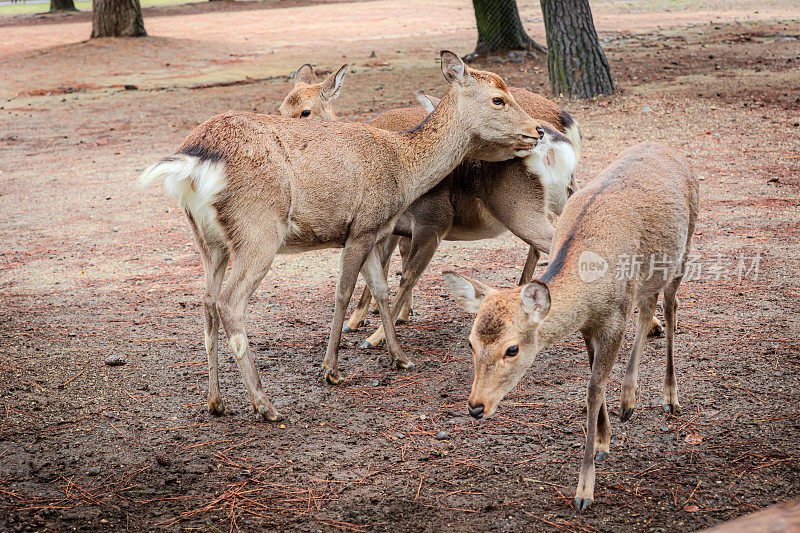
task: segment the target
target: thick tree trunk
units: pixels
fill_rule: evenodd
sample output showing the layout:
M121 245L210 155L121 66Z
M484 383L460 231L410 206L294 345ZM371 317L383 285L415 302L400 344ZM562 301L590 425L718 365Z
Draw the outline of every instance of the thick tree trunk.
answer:
M50 0L50 13L61 11L77 11L75 6L73 0Z
M522 50L546 52L545 48L532 40L525 31L520 18L516 0L473 0L473 4L478 32L478 41L473 56L482 56L510 50Z
M139 0L93 0L93 25L91 38L106 37L133 37L146 36Z
M608 62L599 44L588 0L540 0L547 37L549 76L552 90L555 95L561 94L581 98L589 98L600 94L609 95L614 92L614 85Z

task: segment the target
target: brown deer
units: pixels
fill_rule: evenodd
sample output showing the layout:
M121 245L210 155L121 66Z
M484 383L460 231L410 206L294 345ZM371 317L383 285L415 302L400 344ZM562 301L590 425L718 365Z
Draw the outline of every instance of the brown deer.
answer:
M333 121L338 120L330 104L338 95L348 69L349 65L343 65L336 71L332 73L322 82L318 84L316 74L310 64L304 64L294 73L294 87L284 100L279 110L280 115L295 118L308 118L321 121Z
M530 249L520 280L520 285L531 279L541 251L547 253L553 230L549 217L550 212L558 214L575 186L573 174L579 156L580 136L577 125L570 115L552 102L525 89L511 88L511 92L526 112L534 118L554 125L543 125L544 134L537 146L525 159L494 163L471 161L464 162L436 186L416 201L397 219L393 235L379 243L379 253L385 273L392 253L399 242L404 265L398 294L392 309L392 318L399 323L406 322L411 311L413 288L428 265L442 240L473 240L496 237L509 230L530 245ZM297 78L311 79L313 71L305 64L295 74L295 86L279 108L282 115L321 119L314 110L323 108L322 84L297 86ZM368 124L391 131L402 131L420 122L439 103L438 99L417 92L417 98L423 106L388 110L371 119ZM344 328L345 332L357 330L365 321L370 299L369 287L365 287L362 297ZM361 344L362 348L377 346L386 339L382 326Z
M442 72L452 87L434 113L408 132L390 132L362 124L306 121L252 113L230 112L214 117L192 131L175 154L148 168L139 179L142 186L164 180L167 192L183 206L201 252L205 273L206 291L203 300L206 346L209 363L209 406L212 413L224 413L218 382L218 328L221 321L255 411L270 421L282 418L266 396L249 351L244 319L247 301L268 271L275 255L338 247L343 248L333 316L323 368L324 379L339 384L338 352L344 315L360 270L375 296L387 335L387 346L392 360L400 369L414 366L399 347L389 312L386 283L374 245L378 239L391 233L394 220L415 200L437 184L467 156L499 160L530 152L540 136L541 126L521 109L501 78L493 73L469 69L454 52L442 51ZM230 258L234 261L226 280L226 266Z
M469 338L473 354L475 374L468 403L469 414L478 419L491 416L507 393L518 383L542 349L578 330L585 340L591 372L587 395L587 423L586 444L574 504L579 512L590 506L594 500L595 450L599 462L608 456L611 432L605 397L606 386L634 306L639 307L636 334L622 387L620 417L624 422L633 414L639 360L659 295L663 291L667 352L663 399L664 412L675 415L680 412L673 363L673 346L677 307L676 292L681 281L698 215L699 182L684 159L669 148L656 144L639 144L628 150L568 201L558 222L552 245L553 257L543 276L519 289L495 290L480 282L449 272L443 274L454 298L466 311L477 313ZM643 269L630 268L637 260L643 263Z
M795 500L785 501L754 513L729 521L719 524L711 528L705 529L697 533L800 533L800 498Z

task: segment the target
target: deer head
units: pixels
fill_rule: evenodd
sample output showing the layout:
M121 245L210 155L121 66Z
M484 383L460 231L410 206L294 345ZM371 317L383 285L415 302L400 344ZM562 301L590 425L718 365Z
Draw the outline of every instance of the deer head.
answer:
M463 128L473 133L483 148L479 147L471 152L472 157L489 161L499 161L526 155L536 146L537 139L544 133L540 125L523 110L511 94L502 78L496 74L468 68L457 55L449 51L441 51L441 67L445 78L452 87L460 114L459 119Z
M313 69L310 64L305 64L296 71L294 78L294 86L281 105L279 111L282 116L297 118L312 119L322 121L335 121L336 117L330 104L338 95L349 65L345 64L335 72L330 74L323 82L318 83Z
M520 289L496 290L476 280L450 272L443 272L444 278L457 303L468 312L477 313L469 338L474 362L474 378L468 404L469 414L475 418L490 417L507 393L515 387L530 366L534 363L536 356L541 349L537 340L537 330L550 310L550 295L547 285L540 281L533 281Z

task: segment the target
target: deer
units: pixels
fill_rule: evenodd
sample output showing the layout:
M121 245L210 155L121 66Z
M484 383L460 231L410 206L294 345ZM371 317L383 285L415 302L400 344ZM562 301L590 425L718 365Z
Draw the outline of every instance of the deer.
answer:
M360 271L376 299L386 333L389 358L398 369L411 369L414 365L399 346L387 302L387 285L375 247L376 241L391 233L395 220L413 201L436 185L467 156L497 161L528 153L542 135L542 126L523 111L498 74L468 68L455 53L445 50L441 52L441 70L451 88L436 110L413 128L404 132L391 132L363 124L334 122L314 122L254 113L230 111L214 117L190 131L176 153L147 168L138 180L141 187L163 181L167 192L183 207L203 261L205 288L203 298L204 334L209 370L208 407L213 415L225 414L218 379L218 331L221 323L240 372L254 411L269 422L283 419L266 394L248 348L245 320L247 302L269 270L275 255L342 247L340 270L323 368L323 379L334 386L343 380L337 361L344 315ZM226 275L227 262L233 263Z
M544 133L534 150L523 159L494 163L465 161L435 187L418 199L397 219L393 235L379 243L379 254L386 274L390 258L399 241L403 265L399 290L392 309L392 318L398 325L406 322L411 311L413 288L430 262L442 240L473 240L496 237L509 230L530 246L519 284L530 281L541 253L548 253L553 231L550 214L560 214L565 201L576 187L573 175L579 157L580 135L576 121L555 103L530 91L513 87L509 90L529 115L541 121ZM316 110L323 109L326 101L324 86L331 83L333 73L322 83L317 83L312 67L306 64L297 70L294 86L280 106L281 115L325 120ZM387 110L370 119L367 124L391 131L402 131L419 122L439 104L439 99L417 92L416 96L422 106ZM365 287L362 297L344 328L345 333L355 331L365 322L370 300L369 288ZM359 345L369 349L384 342L385 334L382 326Z
M311 64L303 64L294 74L294 86L279 108L279 113L283 116L295 118L307 118L320 121L336 121L337 119L330 103L338 96L345 77L350 66L346 63L328 76L322 82L318 82L316 74Z
M622 385L619 416L624 423L634 413L639 361L660 293L663 293L666 340L666 363L662 407L665 413L676 416L680 413L673 357L677 304L676 294L682 279L699 211L699 182L684 158L666 146L644 142L629 149L569 199L559 219L551 247L554 256L543 275L520 288L498 290L469 277L446 271L443 276L455 301L467 312L476 314L468 339L474 362L474 377L466 408L475 420L492 416L507 393L516 386L543 348L578 331L585 342L591 373L587 389L586 442L574 502L575 509L580 513L594 502L595 452L599 463L609 455L611 431L606 399L606 386L634 306L639 308L635 337ZM651 269L646 273L638 269L624 270L638 258Z

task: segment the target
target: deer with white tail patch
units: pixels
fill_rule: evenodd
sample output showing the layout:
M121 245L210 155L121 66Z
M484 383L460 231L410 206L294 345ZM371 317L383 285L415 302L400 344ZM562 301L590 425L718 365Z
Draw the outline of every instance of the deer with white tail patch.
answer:
M568 201L558 223L551 247L553 257L543 277L517 289L497 290L475 280L448 271L444 275L453 297L465 310L477 314L469 337L474 360L474 378L467 408L473 418L491 417L506 394L518 383L541 350L577 331L585 341L591 372L587 394L587 426L585 450L573 506L583 512L594 501L595 453L599 462L608 456L611 432L606 400L606 386L634 307L639 309L635 338L622 386L620 417L624 422L633 414L639 361L659 296L663 291L667 352L663 396L663 411L674 416L680 411L672 356L677 307L676 292L682 279L699 209L699 183L685 159L666 147L654 143L633 146ZM634 258L643 258L643 268L621 276L616 266ZM658 268L647 269L651 261L657 261Z
M551 213L560 214L566 200L576 186L573 176L579 157L580 135L576 121L555 103L524 89L511 87L510 92L523 109L533 118L542 122L542 135L535 149L522 159L493 163L466 160L437 185L414 202L395 222L393 234L377 244L385 273L394 250L399 243L403 264L400 286L391 313L398 324L408 321L412 306L412 291L443 240L474 240L496 237L509 230L531 246L520 279L520 285L530 281L541 252L548 252L553 233ZM315 83L316 78L312 68L304 64L295 75L295 84L280 107L281 115L324 120L333 113L324 87L338 79L332 73L324 83ZM368 121L369 125L392 131L406 130L417 124L440 103L439 99L418 92L416 96L422 106L391 109L382 112ZM365 287L362 297L344 328L345 332L355 331L365 323L370 301L370 288ZM385 340L384 327L380 327L359 345L363 348L378 346ZM324 117L321 110L328 110Z
M267 420L276 421L282 417L266 395L249 352L244 319L247 302L268 271L276 254L343 247L332 322L323 367L324 379L335 385L343 379L338 367L338 352L345 312L360 270L377 300L392 361L401 369L414 366L398 344L387 301L387 287L374 246L378 238L391 233L394 219L416 199L436 185L468 155L497 161L528 153L539 141L541 126L522 110L498 75L470 69L452 52L442 51L442 72L452 87L434 113L415 128L406 132L390 132L362 124L312 122L252 113L229 112L212 118L192 131L176 154L148 168L140 178L141 185L164 181L168 192L182 205L193 230L204 265L206 290L203 300L206 348L209 366L209 409L216 415L224 412L218 381L218 328L223 326L255 411ZM226 267L230 259L233 264L227 276Z

